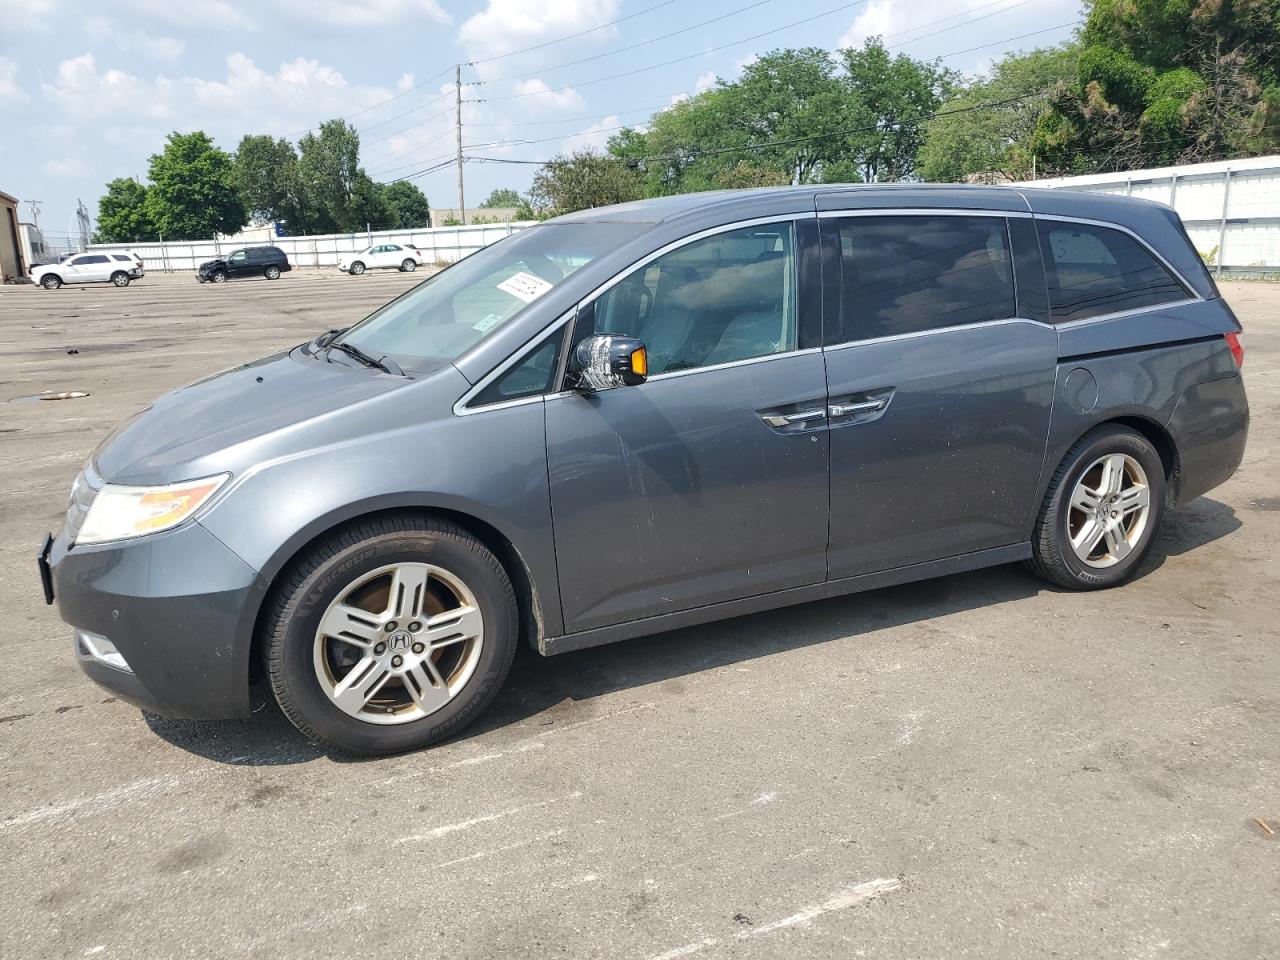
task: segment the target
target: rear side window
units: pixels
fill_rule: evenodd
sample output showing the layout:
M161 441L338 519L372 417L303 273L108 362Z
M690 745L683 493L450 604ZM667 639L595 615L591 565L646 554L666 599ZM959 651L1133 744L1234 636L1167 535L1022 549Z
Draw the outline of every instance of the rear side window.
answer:
M1004 217L929 215L850 217L837 222L841 265L842 341L862 340L1016 317L1015 292L1009 239Z
M112 255L114 260L122 262L132 262L131 257L124 255L120 255Z
M1098 226L1036 219L1043 253L1052 318L1058 323L1185 300L1190 295L1180 281L1133 237L1119 230Z

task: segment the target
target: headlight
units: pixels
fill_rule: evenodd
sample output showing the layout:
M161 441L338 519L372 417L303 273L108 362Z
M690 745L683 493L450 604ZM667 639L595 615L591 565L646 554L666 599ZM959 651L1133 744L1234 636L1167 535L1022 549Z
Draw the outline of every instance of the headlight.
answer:
M168 529L191 517L229 478L229 473L175 484L143 487L106 484L99 490L75 539L80 544L100 543L136 537Z

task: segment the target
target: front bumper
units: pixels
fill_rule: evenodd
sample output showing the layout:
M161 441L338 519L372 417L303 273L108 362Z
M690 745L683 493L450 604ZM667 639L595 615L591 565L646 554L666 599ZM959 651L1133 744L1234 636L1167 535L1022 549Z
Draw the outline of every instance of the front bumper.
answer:
M261 597L257 573L197 523L188 523L172 531L114 544L69 547L61 536L46 542L39 559L43 582L50 588L61 618L73 628L77 658L86 674L119 697L149 711L166 716L196 719L216 719L247 716L250 711L249 662L253 619L245 612L255 610ZM123 659L126 668L113 665L114 657L102 657L93 638L106 638Z

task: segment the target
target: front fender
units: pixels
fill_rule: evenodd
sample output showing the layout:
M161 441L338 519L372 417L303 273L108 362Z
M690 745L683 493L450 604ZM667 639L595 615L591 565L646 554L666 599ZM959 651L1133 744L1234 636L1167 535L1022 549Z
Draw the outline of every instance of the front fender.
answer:
M336 526L371 513L399 509L437 509L461 514L489 525L509 541L525 565L547 634L562 632L547 475L543 403L536 402L460 416L454 414L348 440L261 464L236 479L199 523L258 573L257 582L239 621L237 651L242 651L246 668L258 613L277 575L306 545Z

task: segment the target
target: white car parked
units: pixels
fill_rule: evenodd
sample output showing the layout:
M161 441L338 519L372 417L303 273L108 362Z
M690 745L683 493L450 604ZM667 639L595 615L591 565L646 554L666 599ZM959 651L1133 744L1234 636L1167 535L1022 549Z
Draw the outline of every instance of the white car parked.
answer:
M32 281L47 289L56 289L64 284L80 283L109 282L119 287L128 286L131 280L141 278L145 273L143 261L135 254L106 253L72 255L58 263L34 267L30 273Z
M343 254L339 259L338 268L353 275L359 275L370 269L391 268L398 269L404 272L411 272L424 264L422 252L412 245L404 244L381 244L371 246L356 254Z

